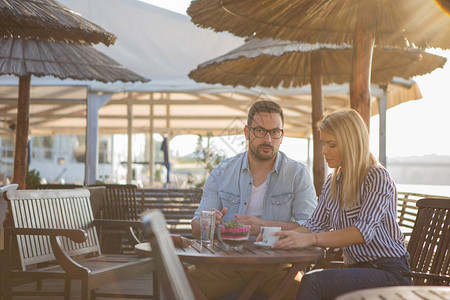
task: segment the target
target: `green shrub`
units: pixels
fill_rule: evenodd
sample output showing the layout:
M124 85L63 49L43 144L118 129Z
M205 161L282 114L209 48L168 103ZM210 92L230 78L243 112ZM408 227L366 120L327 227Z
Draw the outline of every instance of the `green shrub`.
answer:
M37 185L41 184L41 179L40 172L34 169L32 169L27 171L26 180L26 188L29 189L35 189Z

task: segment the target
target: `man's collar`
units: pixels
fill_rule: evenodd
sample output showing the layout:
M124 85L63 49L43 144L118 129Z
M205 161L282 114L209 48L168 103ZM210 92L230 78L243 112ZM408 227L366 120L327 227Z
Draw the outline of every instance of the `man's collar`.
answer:
M241 172L245 171L249 171L250 173L250 170L248 160L248 151L246 151L244 157L243 155L243 160L241 166Z
M282 155L280 151L278 151L275 162L274 167L271 172L275 171L278 175L279 174L282 162ZM250 171L248 159L248 151L246 151L244 156L243 159L241 170L241 172L246 171Z
M282 157L281 157L282 155L280 151L278 151L276 159L273 170L274 171L278 174L280 173L281 166L282 162Z

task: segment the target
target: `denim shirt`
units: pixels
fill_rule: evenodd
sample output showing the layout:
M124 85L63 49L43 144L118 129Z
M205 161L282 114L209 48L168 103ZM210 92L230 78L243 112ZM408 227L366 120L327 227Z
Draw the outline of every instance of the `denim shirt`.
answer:
M263 201L261 219L288 222L296 222L301 225L310 217L317 204L316 195L309 173L304 165L289 158L279 150L273 170L267 176L267 185ZM225 207L229 208L222 223L227 223L235 218L235 214L246 215L253 184L253 178L248 165L248 151L234 157L226 159L213 169L205 184L201 201L195 213L194 219L199 218L201 210L209 210L213 208L220 210Z

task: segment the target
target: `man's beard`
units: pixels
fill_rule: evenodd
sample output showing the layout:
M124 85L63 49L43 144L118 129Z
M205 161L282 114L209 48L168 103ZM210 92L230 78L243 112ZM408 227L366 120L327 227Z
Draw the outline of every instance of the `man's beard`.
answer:
M258 159L262 161L264 161L271 160L276 154L276 152L274 150L274 146L270 144L260 144L255 147L250 144L249 149L254 156ZM259 149L263 147L270 147L272 151L272 152L267 154L261 150Z

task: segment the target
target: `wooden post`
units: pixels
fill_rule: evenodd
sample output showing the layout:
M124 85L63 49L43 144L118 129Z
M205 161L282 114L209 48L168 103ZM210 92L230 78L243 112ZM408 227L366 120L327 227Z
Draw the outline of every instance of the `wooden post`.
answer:
M365 3L359 5L356 25L354 33L353 45L352 68L350 83L350 93L351 107L359 112L366 124L368 129L370 128L370 109L371 105L370 100L370 91L371 67L373 50L375 39L376 22L374 10L371 5L367 5Z
M322 83L323 82L322 75L321 55L319 51L315 51L311 53L311 84L312 106L312 122L313 144L313 179L317 197L321 194L322 187L325 179L325 172L324 159L322 151L322 145L320 141L319 131L316 125L323 115L323 106Z
M26 189L27 160L28 142L29 118L30 94L30 89L31 75L19 76L18 102L17 113L16 136L14 154L14 159L13 182L19 185L18 189Z

